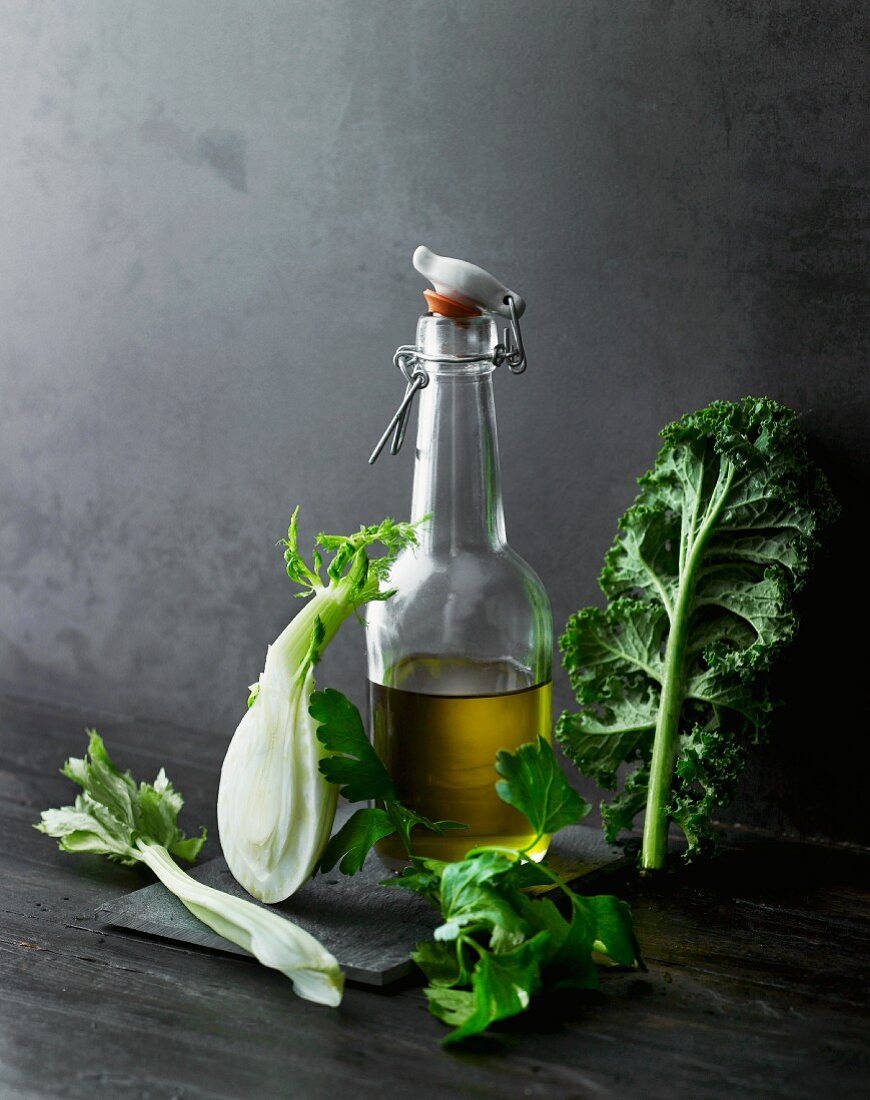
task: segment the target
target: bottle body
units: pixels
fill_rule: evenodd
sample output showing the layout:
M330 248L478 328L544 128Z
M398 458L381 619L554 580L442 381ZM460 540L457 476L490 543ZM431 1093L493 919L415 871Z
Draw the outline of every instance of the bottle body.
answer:
M413 683L413 688L387 686L370 682L370 717L374 746L394 777L403 801L431 820L447 820L465 823L466 829L446 829L443 836L417 831L414 847L423 855L448 861L461 860L469 849L481 845L499 845L518 850L528 849L532 859L544 856L550 837L534 837L522 815L498 797L493 786L498 778L494 765L498 750L513 751L521 744L540 736L551 737L551 682L505 691L493 691L494 684L517 681L520 670L503 662L476 663L429 656L408 657L395 671L395 683ZM392 867L405 861L405 850L396 836L381 841L379 851ZM476 686L481 693L444 694L444 688Z
M524 849L534 841L525 818L497 797L496 752L551 735L552 618L546 593L535 572L506 544L492 388L493 363L484 356L497 339L493 322L484 317L454 321L435 316L421 318L417 346L433 358L426 361L428 384L421 394L411 519L422 520L420 547L401 553L390 575L396 595L367 609L367 636L371 731L374 745L393 776L403 801L430 819L464 822L468 829L447 831L443 838L417 829L414 834L415 849L422 855L453 860L481 843ZM382 858L391 866L403 862L404 851L389 838L378 846ZM550 838L539 838L530 854L541 858ZM453 357L477 355L479 362L456 362Z

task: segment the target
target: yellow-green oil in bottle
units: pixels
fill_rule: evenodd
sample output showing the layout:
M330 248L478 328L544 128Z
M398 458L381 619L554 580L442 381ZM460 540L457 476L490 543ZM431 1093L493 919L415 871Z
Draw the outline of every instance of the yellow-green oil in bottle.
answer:
M406 658L391 670L389 686L370 682L370 719L374 747L393 778L402 802L430 819L464 822L468 829L450 829L441 837L419 827L412 833L415 854L450 861L461 859L475 845L498 845L522 850L536 840L525 817L498 797L494 785L500 778L494 766L498 750L514 751L521 744L551 737L552 682L533 684L527 671L510 661L474 661L466 659L419 656ZM399 866L408 861L400 840L394 836L378 842L377 851L387 866ZM551 837L539 837L529 855L537 860L545 855Z

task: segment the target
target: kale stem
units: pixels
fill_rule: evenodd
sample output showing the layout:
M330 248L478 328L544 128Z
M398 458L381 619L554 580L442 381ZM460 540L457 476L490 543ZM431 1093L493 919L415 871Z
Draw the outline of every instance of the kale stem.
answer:
M670 796L679 745L679 729L686 688L686 655L689 625L694 602L694 591L699 567L706 544L727 501L735 471L731 462L725 462L712 495L712 502L695 539L687 553L673 614L666 650L660 703L652 751L641 854L641 869L658 870L664 867L667 856Z
M652 752L641 856L641 865L644 870L660 869L664 866L667 853L669 795L677 756L679 721L684 699L684 665L687 635L687 605L690 601L687 587L682 585L675 607L672 627L668 638L661 697Z

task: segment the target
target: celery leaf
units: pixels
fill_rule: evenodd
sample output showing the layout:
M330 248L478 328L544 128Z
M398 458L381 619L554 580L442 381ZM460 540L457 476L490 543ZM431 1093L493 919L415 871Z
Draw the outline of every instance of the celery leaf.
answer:
M36 829L57 838L62 849L71 852L91 852L132 866L143 860L135 842L138 836L166 848L174 855L193 862L206 840L206 829L197 837L187 837L177 825L177 818L184 801L161 769L152 785L142 781L138 787L129 772L121 772L111 759L100 736L90 729L88 749L84 758L69 758L62 769L62 773L83 788L74 805L44 811Z

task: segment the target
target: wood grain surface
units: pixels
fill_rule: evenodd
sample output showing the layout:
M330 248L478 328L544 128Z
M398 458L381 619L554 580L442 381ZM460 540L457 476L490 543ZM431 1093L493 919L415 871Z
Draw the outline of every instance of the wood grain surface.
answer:
M865 1097L870 1090L867 1000L868 944L867 888L870 859L863 851L733 833L722 857L702 868L678 868L658 879L642 880L625 862L587 877L589 891L612 890L631 901L648 971L604 973L601 992L551 1001L461 1053L446 1054L437 1044L444 1030L430 1015L413 976L388 993L350 986L338 1011L295 999L286 980L245 958L133 935L108 934L93 927L94 910L148 883L147 875L97 858L68 856L30 827L41 809L66 802L73 788L57 772L66 756L83 748L85 724L96 724L119 762L145 778L162 765L189 800L183 816L190 828L204 822L212 832L203 858L218 856L213 810L223 739L120 717L95 718L4 698L0 703L0 869L2 873L0 967L0 1097L7 1098L406 1097L813 1097Z

